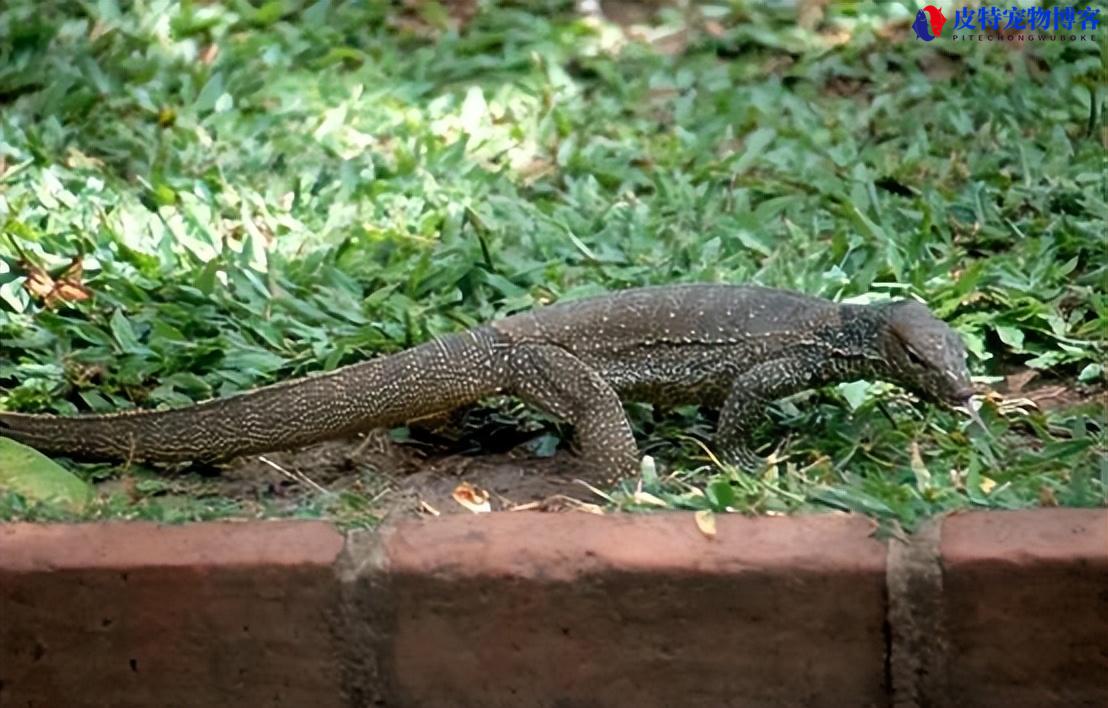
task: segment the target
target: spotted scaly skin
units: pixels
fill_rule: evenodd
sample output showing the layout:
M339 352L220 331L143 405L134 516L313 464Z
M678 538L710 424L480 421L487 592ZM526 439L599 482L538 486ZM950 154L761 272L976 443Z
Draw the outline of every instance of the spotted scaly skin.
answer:
M931 401L953 406L965 403L972 394L961 337L916 301L851 306L787 291L753 286L694 284L631 289L599 297L543 307L461 333L445 336L401 353L181 409L67 417L0 412L0 433L45 452L83 458L166 462L188 460L211 461L296 446L378 427L386 427L456 408L496 393L509 393L574 425L582 458L617 477L636 473L640 457L621 400L668 404L700 404L720 409L716 448L722 458L748 468L762 463L750 448L750 434L771 401L801 390L861 378L883 379L902 386Z

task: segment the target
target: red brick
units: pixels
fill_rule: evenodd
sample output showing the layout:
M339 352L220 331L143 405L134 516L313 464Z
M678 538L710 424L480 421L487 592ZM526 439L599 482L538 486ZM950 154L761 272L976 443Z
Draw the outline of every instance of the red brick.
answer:
M947 678L949 695L957 697L959 706L991 706L1039 708L1085 706L1108 707L1108 510L1058 510L1017 512L986 512L948 517L943 524L941 547L944 577L944 623L951 652Z
M596 517L580 514L496 514L399 523L383 534L355 536L338 562L344 539L325 524L266 522L161 527L143 523L72 526L0 525L0 706L326 706L383 704L405 706L567 706L888 705L886 552L866 520L836 516L755 519L722 516L715 539L703 537L689 514ZM1000 706L1108 706L1108 511L1042 511L959 515L943 521L939 557L925 538L917 539L942 575L932 577L937 604L906 594L910 619L933 625L946 659L926 664L936 675L908 688L945 697L919 705ZM901 568L911 574L929 570L926 563Z
M68 526L0 525L0 706L79 708L83 706L333 706L342 705L337 665L329 621L339 599L338 585L332 565L343 547L343 537L326 524L311 522L271 522L267 523L222 523L167 527L144 523L117 523Z
M752 706L756 705L855 706L887 705L884 665L885 547L871 537L872 525L864 519L829 516L782 518L720 517L714 540L700 534L690 514L598 517L582 514L509 513L400 523L383 541L383 569L391 598L391 638L386 641L384 664L391 695L402 706Z

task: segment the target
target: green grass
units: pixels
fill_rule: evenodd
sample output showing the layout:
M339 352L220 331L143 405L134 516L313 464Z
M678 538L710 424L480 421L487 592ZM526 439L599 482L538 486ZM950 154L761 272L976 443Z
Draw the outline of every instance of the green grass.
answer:
M408 16L380 2L361 9L330 2L81 2L68 5L9 0L0 17L0 407L70 413L189 402L352 362L545 302L642 284L690 281L758 282L840 299L919 295L966 337L974 373L987 383L1027 366L1083 395L1103 387L1108 314L1104 108L1105 43L1043 43L1018 49L986 43L917 42L906 27L913 12L894 3L835 3L815 32L752 1L704 9L723 30L667 9L659 22L675 30L691 19L685 51L671 56L574 16L568 3L491 4L457 32L436 5ZM1045 412L983 404L991 438L955 414L914 406L890 386L862 383L793 398L777 407L761 439L784 439L783 462L760 479L718 467L702 450L710 425L692 408L658 416L640 404L630 408L648 450L667 464L645 487L665 506L763 512L835 507L911 523L928 514L963 507L1015 508L1038 504L1103 505L1108 487L1104 411L1094 403ZM160 491L102 498L92 514L187 518L267 511L230 500L201 498L173 511L158 508ZM93 299L49 308L25 290L28 261L57 273L80 257ZM61 512L10 494L0 497L0 517L48 518ZM84 477L127 475L116 468L74 466ZM306 501L310 515L360 501ZM624 489L612 498L623 509L644 506Z

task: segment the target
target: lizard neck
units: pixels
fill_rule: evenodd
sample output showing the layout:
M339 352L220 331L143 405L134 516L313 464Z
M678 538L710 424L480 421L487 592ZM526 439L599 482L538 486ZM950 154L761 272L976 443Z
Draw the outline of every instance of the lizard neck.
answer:
M821 338L827 348L832 380L842 381L857 378L885 377L889 372L887 363L880 353L880 341L886 325L885 317L880 306L843 304L840 308L837 324L825 330Z

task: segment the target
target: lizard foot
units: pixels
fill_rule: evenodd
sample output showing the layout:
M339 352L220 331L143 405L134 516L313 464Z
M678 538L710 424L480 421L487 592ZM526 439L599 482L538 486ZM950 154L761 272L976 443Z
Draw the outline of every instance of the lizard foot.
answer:
M579 459L581 464L588 471L589 475L607 487L613 487L624 481L637 478L642 472L643 463L635 448L625 451L605 451L600 454L580 454Z

